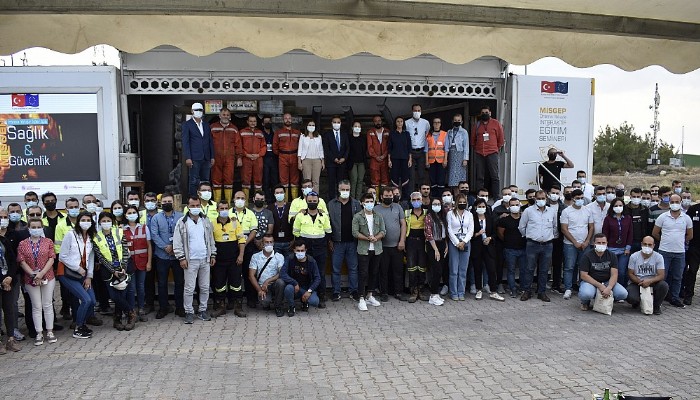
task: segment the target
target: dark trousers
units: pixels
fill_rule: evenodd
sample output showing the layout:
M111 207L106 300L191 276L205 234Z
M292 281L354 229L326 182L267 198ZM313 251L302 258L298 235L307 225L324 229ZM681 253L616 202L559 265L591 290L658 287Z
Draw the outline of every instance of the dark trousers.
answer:
M494 197L500 192L499 161L499 157L498 153L491 154L485 157L475 152L474 157L474 161L476 185L471 187L477 189L484 188L488 189L490 195Z
M95 276L99 278L93 280L92 285L96 299L99 304L99 311L105 311L109 309L109 301L110 297L109 292L107 288L107 283L101 279L99 277L99 271L95 270Z
M195 196L197 193L197 187L201 181L210 181L211 160L192 160L193 166L189 169L188 184L188 188L190 196Z
M494 237L495 252L494 257L496 278L497 284L501 285L503 281L503 271L505 266L503 242L498 239ZM491 290L495 290L498 288L491 288Z
M560 289L562 282L562 276L563 254L563 234L557 239L553 239L552 262L552 289Z
M408 166L408 160L398 159L392 159L392 165L390 173L391 180L392 184L399 188L401 192L401 196L402 200L408 200L412 191L412 187L410 184L410 170Z
M439 256L439 261L436 261L436 253L430 244L427 244L428 278L431 294L438 294L440 290L439 286L441 277L443 277L443 271L447 268L448 278L449 280L449 269L447 265L445 254L446 244L445 240L435 241L435 242ZM448 280L444 281L448 283Z
M153 307L155 300L156 285L157 273L157 267L156 269L157 261L157 257L154 255L151 262L152 266L151 271L146 271L145 284L145 307Z
M496 277L494 254L493 255L494 249L484 245L481 241L481 237L472 241L470 257L470 263L474 268L475 285L477 290L482 290L484 285L483 278L483 271L486 267L489 287L492 292L495 292L497 284Z
M368 255L362 255L358 254L358 294L361 296L365 296L367 292L371 292L376 288L379 272L379 267L381 255L376 255L374 251L368 251Z
M328 242L326 238L318 238L316 239L304 238L304 240L307 244L307 253L312 256L317 263L321 280L317 290L320 301L325 301L326 283L325 273L326 271L327 254Z
M108 285L108 290L110 297L115 303L115 307L114 314L117 316L121 316L121 313L129 313L135 310L135 283L133 277L124 290L118 290Z
M417 288L422 286L425 281L425 273L427 269L426 261L425 242L425 237L413 237L409 236L406 240L406 249L407 269L409 277L409 286L412 288Z
M226 261L222 260L217 260L212 270L212 287L214 292L213 296L214 300L220 302L228 297L229 302L243 297L242 272L242 265L238 265L234 259Z
M411 180L409 185L410 191L419 191L420 185L424 184L425 178L425 171L426 153L421 150L419 151L411 151L412 162L411 173Z
M653 306L655 310L661 305L669 290L669 286L664 280L658 282L652 286L653 296ZM626 299L628 303L634 305L638 305L640 302L640 286L631 282L627 287L628 295Z
M255 243L255 240L254 240L245 246L243 261L240 273L242 277L243 272L247 272L249 267L252 256L258 251L259 251ZM258 300L256 291L251 288L251 283L246 279L240 279L241 284L240 285L245 294L245 298L249 304L257 304L257 300ZM229 301L233 298L229 296Z
M346 163L341 164L337 164L332 160L326 160L326 164L325 162L328 178L328 190L327 199L331 199L337 196L338 192L337 187L338 182L344 179L348 179L347 167Z
M445 185L446 174L446 170L442 163L434 162L429 165L429 179L431 186L431 197L436 198L440 198Z
M264 191L266 200L268 204L274 203L273 189L279 182L278 161L278 157L269 151L263 158L263 174L262 187Z
M686 252L686 259L687 267L684 269L681 293L684 293L684 299L691 300L694 295L694 291L697 275L700 265L700 249L690 248Z
M156 269L157 267L158 287L158 300L161 311L167 311L169 307L168 296L168 282L169 272L172 271L174 280L174 292L176 309L184 309L184 270L181 268L178 260L170 260L157 258Z
M403 259L404 255L404 251L399 251L397 247L383 247L383 251L381 257L379 277L379 289L382 294L399 294L403 292L405 279L404 274Z
M17 277L15 276L11 285L11 290L7 291L0 289L0 301L2 308L5 327L7 336L12 337L14 330L17 326L16 303L16 296L18 296L17 290L19 290L19 283L17 282ZM31 316L31 311L29 313Z

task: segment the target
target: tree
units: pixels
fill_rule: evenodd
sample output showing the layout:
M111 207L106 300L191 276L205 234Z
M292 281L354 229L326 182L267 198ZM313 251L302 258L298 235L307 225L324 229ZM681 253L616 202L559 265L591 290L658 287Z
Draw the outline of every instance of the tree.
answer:
M593 173L607 173L627 171L631 172L645 169L647 165L646 161L650 156L654 146L651 133L646 133L643 138L639 134L635 133L634 126L624 122L617 128L612 128L608 125L598 133L594 140ZM658 146L659 156L662 164L668 165L669 158L675 156L677 152L671 144L659 140Z

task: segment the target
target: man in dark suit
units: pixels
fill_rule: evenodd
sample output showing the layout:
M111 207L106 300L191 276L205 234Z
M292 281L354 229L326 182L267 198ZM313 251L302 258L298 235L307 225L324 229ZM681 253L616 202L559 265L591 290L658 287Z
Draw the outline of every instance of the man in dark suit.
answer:
M332 126L332 130L327 132L323 135L324 155L328 176L328 200L337 197L337 184L342 180L347 178L347 161L349 153L349 139L347 133L341 131L341 118L336 115L331 120Z
M190 196L195 196L197 193L197 188L200 181L210 181L210 169L214 164L214 149L210 126L202 120L203 116L203 107L201 103L194 103L192 106L192 118L182 124L182 145L183 157L188 168L190 168L189 175L189 184L188 188Z

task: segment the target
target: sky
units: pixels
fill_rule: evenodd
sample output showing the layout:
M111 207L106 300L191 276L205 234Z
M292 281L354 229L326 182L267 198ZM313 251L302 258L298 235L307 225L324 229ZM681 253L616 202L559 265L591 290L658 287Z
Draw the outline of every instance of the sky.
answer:
M594 125L596 132L608 125L618 128L624 121L632 124L638 134L643 135L651 130L650 126L653 121L653 111L648 107L653 104L655 84L659 84L660 101L659 118L661 120L659 138L673 145L680 150L684 130L684 154L700 154L700 118L694 118L695 113L700 107L700 69L686 74L674 74L659 66L652 66L636 71L628 72L611 65L600 65L589 68L576 68L556 58L544 58L526 66L512 65L510 70L514 73L541 76L595 78L596 82ZM26 53L27 65L89 65L93 62L119 66L118 52L109 46L97 46L71 56L45 49L34 48L13 55L13 60L8 56L0 57L0 65L12 65L21 66Z

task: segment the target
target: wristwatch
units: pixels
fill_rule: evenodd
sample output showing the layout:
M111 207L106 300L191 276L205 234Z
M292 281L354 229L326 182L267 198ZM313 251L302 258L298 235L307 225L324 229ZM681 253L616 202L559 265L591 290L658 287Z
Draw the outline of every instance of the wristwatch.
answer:
M313 293L313 290L312 289L308 289L307 292L309 293Z

